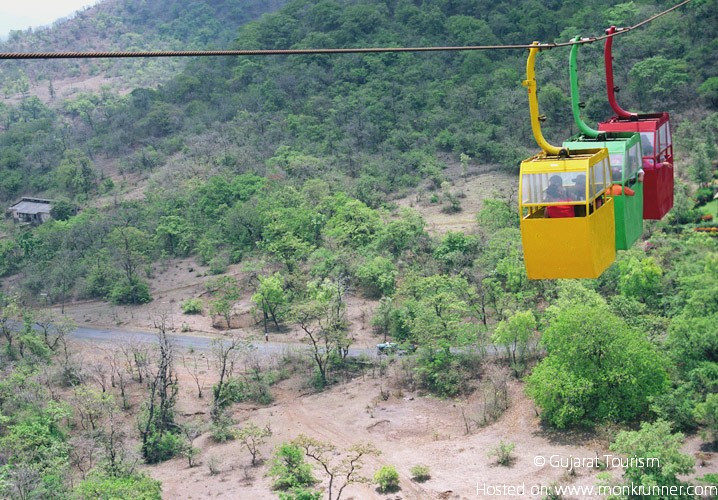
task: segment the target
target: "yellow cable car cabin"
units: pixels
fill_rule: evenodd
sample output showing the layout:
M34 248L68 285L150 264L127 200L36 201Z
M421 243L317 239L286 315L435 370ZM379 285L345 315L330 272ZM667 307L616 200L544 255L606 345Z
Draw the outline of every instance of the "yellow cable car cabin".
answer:
M521 162L519 190L521 194L519 203L521 216L521 231L526 269L529 279L596 278L612 264L616 257L613 199L605 194L611 182L607 149L571 151L571 156L540 154Z
M519 192L520 225L525 264L529 279L596 278L615 261L615 227L613 199L605 194L611 183L611 172L607 148L568 151L551 145L543 138L540 125L535 74L535 58L540 48L538 42L533 42L527 62L527 79L522 83L527 87L533 135L543 152L522 162L520 169Z

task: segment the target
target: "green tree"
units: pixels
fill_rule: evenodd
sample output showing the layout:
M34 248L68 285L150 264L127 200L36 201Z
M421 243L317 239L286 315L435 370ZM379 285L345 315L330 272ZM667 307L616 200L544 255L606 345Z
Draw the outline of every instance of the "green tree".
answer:
M80 194L88 194L94 186L96 179L96 174L93 168L90 158L84 153L74 149L65 151L63 158L54 172L60 186L73 196Z
M234 306L241 294L241 290L235 277L230 276L224 276L213 282L207 284L212 292L213 298L209 303L209 308L211 316L220 316L224 319L228 329L231 329L231 317Z
M374 298L384 296L389 296L394 293L398 271L395 265L390 259L380 256L375 256L357 267L356 275L360 283L367 293L367 295Z
M710 436L712 444L718 442L718 394L707 394L705 401L696 405L694 412L696 420L706 428L706 436Z
M660 419L654 423L643 422L639 431L620 431L610 449L631 459L627 461L628 466L623 469L627 484L633 487L643 487L648 491L655 486L662 488L685 485L677 476L693 473L694 461L692 457L681 452L684 436L680 433L671 433L671 423ZM693 496L672 494L668 496L651 496L651 498L693 498Z
M67 405L50 401L42 408L38 408L35 404L23 405L25 411L6 424L0 442L0 450L6 458L4 464L0 469L0 476L4 477L0 484L0 495L10 498L17 496L18 491L27 498L47 498L54 495L61 496L65 493L64 477L69 468L69 451L68 434L62 423L72 415ZM22 393L30 389L26 382L22 386L15 385L12 390ZM13 377L15 384L20 381L20 377Z
M214 339L211 344L213 354L216 368L219 378L218 382L213 385L213 398L212 407L210 415L215 426L221 423L224 411L231 403L232 399L230 393L230 382L236 366L239 356L248 351L249 347L247 343L234 336L228 339Z
M268 425L263 428L259 427L252 421L246 423L237 433L237 438L248 450L252 457L251 462L252 467L256 465L259 457L261 457L259 447L265 443L267 437L272 435L271 429Z
M6 276L12 274L18 267L20 259L19 251L20 249L14 240L0 240L0 277Z
M476 256L476 253L479 248L479 240L475 236L467 235L462 232L449 231L442 239L434 251L434 258L443 264L447 270L452 271L457 270L470 265Z
M548 356L536 366L527 380L526 390L542 410L541 419L559 428L575 425L592 425L597 423L630 421L645 415L651 397L663 393L668 381L663 358L646 338L610 312L606 303L593 304L578 303L561 309L552 319L542 338Z
M5 296L0 293L0 333L6 341L5 349L7 354L11 359L16 356L17 338L19 334L14 323L20 320L23 316L22 308L18 305L18 301L17 297L11 296Z
M292 316L305 334L311 346L312 355L317 367L319 378L319 384L323 387L328 384L329 363L334 355L342 359L346 357L351 341L347 335L346 304L345 299L346 287L341 281L326 280L309 282L307 286L307 295L304 301L296 303L292 309Z
M375 239L381 225L381 220L377 212L358 200L350 199L346 198L341 200L332 217L327 221L326 230L327 234L335 238L340 244L355 248L365 247Z
M428 246L429 237L425 230L425 221L416 211L405 208L400 210L399 219L392 219L382 225L377 236L377 246L381 249L385 249L397 256L406 251L410 250L414 252L418 252L424 247Z
M343 491L349 484L370 482L368 478L364 477L361 473L364 458L368 456L377 456L381 453L375 446L369 443L365 444L356 444L344 451L337 450L336 446L330 443L319 441L301 434L291 442L302 449L305 455L317 463L328 479L327 500L340 500Z
M108 249L103 248L85 257L82 267L86 269L85 284L83 292L89 297L106 298L110 296L113 288L122 276L122 272L113 266L112 257Z
M606 21L608 25L623 26L632 24L639 19L636 17L641 13L637 5L632 1L617 4L606 11Z
M166 319L163 315L156 320L158 332L158 341L155 362L147 370L147 397L143 405L143 410L137 419L138 429L140 433L142 456L147 463L153 464L169 459L180 452L184 444L179 435L179 427L175 421L175 406L179 388L177 375L174 368L174 352L173 345L166 331Z
M306 463L303 450L298 444L292 443L282 443L278 449L270 465L268 475L275 478L273 485L274 490L288 490L298 487L305 487L313 485L316 481L312 473L311 466Z
M265 335L268 331L268 323L270 319L279 329L279 321L284 319L289 301L285 286L284 280L278 272L273 275L269 276L259 276L258 279L259 284L256 292L251 298L257 310L261 311L262 315Z
M706 143L700 143L694 150L694 152L691 164L689 168L689 172L691 179L701 187L706 187L711 182L713 175L713 167L711 163L711 159L708 152L708 147Z
M483 206L477 214L476 218L482 230L487 234L492 234L501 229L508 228L519 228L519 219L518 212L514 206L515 202L509 199L498 199L488 198L483 201Z
M629 87L638 97L642 108L651 107L653 101L670 100L676 100L681 93L682 88L686 85L690 78L686 62L679 59L669 59L660 55L644 59L636 63L629 72Z
M698 88L699 95L708 101L713 108L718 107L718 77L710 77L703 82Z
M72 203L68 201L64 200L58 200L53 202L51 207L50 214L52 218L59 221L63 221L68 219L72 216L77 212L77 207Z
M421 384L434 394L449 397L464 391L469 378L461 365L459 352L452 348L475 346L484 347L478 335L479 329L476 323L477 313L473 305L476 301L476 291L463 277L440 275L434 275L427 277L410 277L400 287L394 302L397 306L397 334L403 340L408 340L421 346L416 370Z
M512 365L517 372L522 372L526 361L526 355L529 348L529 342L535 334L537 327L537 321L532 311L518 311L498 324L492 337L492 341L497 345L502 346L506 349L507 355L511 361Z
M476 292L464 278L456 276L435 275L427 277L408 279L396 294L403 299L404 304L412 309L411 315L406 317L405 324L411 333L411 339L433 349L440 348L447 351L452 347L468 344L476 340L474 324L470 321L473 316L473 310L471 306Z
M371 320L372 325L379 334L383 335L385 343L387 340L387 336L389 333L392 325L393 311L393 299L390 297L382 296Z
M176 256L185 256L192 250L192 239L193 235L190 227L186 220L179 216L173 215L161 217L155 230L155 237L159 248L165 250L169 255Z
M150 252L149 236L146 232L131 226L122 226L114 229L108 236L108 243L115 260L123 272L123 279L113 287L111 294L112 301L120 303L137 304L149 302L151 298L147 284L142 281L139 276L139 269L147 263Z
M620 276L619 281L619 289L622 295L638 300L645 303L650 307L657 308L664 287L662 282L663 272L661 268L657 263L654 258L650 257L639 259L634 257L619 261Z

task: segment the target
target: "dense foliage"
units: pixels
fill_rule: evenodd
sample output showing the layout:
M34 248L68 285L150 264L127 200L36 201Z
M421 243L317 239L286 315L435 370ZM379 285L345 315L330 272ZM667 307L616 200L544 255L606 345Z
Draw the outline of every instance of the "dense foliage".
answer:
M446 172L448 162L467 172L478 164L492 164L509 173L536 147L531 139L522 80L525 53L508 51L197 59L165 83L120 94L107 87L98 92L79 92L61 102L29 96L18 64L3 74L5 88L17 101L0 105L0 201L30 193L58 200L53 220L38 227L4 226L0 232L0 276L14 278L0 301L0 453L0 496L63 494L91 495L98 490L141 498L158 498L158 484L130 467L116 439L116 414L130 408L122 385L106 393L84 387L87 375L71 358L49 320L36 318L30 306L96 298L130 306L152 301L152 279L174 259L190 257L210 276L204 293L181 304L186 314L208 314L216 328L231 329L234 309L243 298L265 332L293 328L310 344L312 387L322 390L353 370L347 301L357 296L376 306L370 325L410 358L402 365L409 388L454 398L491 383L500 392L484 362L488 356L511 366L517 379L528 373L525 386L547 424L560 427L647 422L637 434L620 433L614 447L619 453L645 453L645 441L667 443L674 452L681 435L669 431L704 428L713 440L718 433L718 238L692 229L707 225L718 140L715 74L716 13L708 1L695 0L678 11L616 39L614 47L626 108L671 111L679 173L674 209L664 221L646 224L645 240L626 252L598 279L579 282L528 281L525 270L514 193L495 193L474 215L479 231L433 234L417 209L399 208L393 200L412 191L416 204L443 204L445 213L461 210L460 183ZM596 36L607 24L633 24L668 6L668 1L607 2L601 11L578 2L461 0L448 2L296 0L233 33L217 19L218 13L240 24L255 16L261 2L194 2L191 7L165 2L164 9L147 2L108 3L52 30L13 36L10 45L71 36L59 29L114 29L148 18L148 39L128 35L121 48L143 48L161 38L168 48L229 43L243 49L500 44L566 40L577 33ZM136 435L144 461L154 463L193 451L174 407L178 387L168 343L157 360L140 351L128 356L131 378L151 392L138 410ZM538 71L546 134L560 140L569 135L566 52L558 49L541 53ZM314 476L299 445L280 446L269 469L282 496L313 498ZM235 400L271 401L267 381L257 371L255 385L223 371L226 376L213 386L215 431L233 423L219 418ZM581 51L586 115L594 122L607 116L599 44ZM70 437L79 426L97 438L100 460L91 467L74 455ZM55 394L36 366L48 366L52 358L59 382L74 393L74 407ZM64 70L39 66L32 79L50 79ZM673 484L674 477L653 478L629 470L628 478ZM677 473L688 472L689 464L676 454ZM226 272L234 264L243 279Z
M0 41L0 49L4 52L76 52L194 50L211 48L222 49L235 38L237 29L242 25L282 6L287 0L245 0L237 1L215 0L198 0L189 5L180 1L169 0L159 3L141 1L106 0L80 10L73 15L57 21L50 27L12 31L6 41ZM164 81L183 68L185 62L175 59L134 60L88 59L67 60L5 61L0 77L0 87L6 96L26 93L32 85L42 85L53 100L54 82L83 75L113 77L113 84L122 88L157 85L158 81Z

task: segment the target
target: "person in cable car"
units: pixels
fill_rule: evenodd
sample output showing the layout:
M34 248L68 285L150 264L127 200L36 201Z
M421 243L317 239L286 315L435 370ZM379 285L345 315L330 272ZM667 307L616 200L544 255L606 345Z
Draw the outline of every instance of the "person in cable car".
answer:
M574 185L571 193L576 201L584 201L586 198L586 174L579 174L571 181L574 182Z
M566 201L572 201L567 189L561 185L551 183L546 190L546 201L550 203ZM546 207L545 212L545 217L550 218L561 218L574 217L574 207L570 205L551 205ZM554 176L559 178L560 181L560 177Z
M608 194L614 196L625 194L627 196L635 196L635 191L629 187L621 184L622 180L621 175L622 177L621 168L612 168L612 181L613 183L608 190ZM639 172L639 179L641 174Z

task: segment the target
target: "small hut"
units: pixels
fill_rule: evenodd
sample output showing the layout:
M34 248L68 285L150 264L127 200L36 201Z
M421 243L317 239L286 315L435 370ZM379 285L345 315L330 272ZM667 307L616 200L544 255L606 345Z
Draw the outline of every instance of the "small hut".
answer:
M11 214L14 221L19 223L40 224L47 221L51 218L50 212L52 207L52 200L24 197L19 201L10 207L7 211Z

